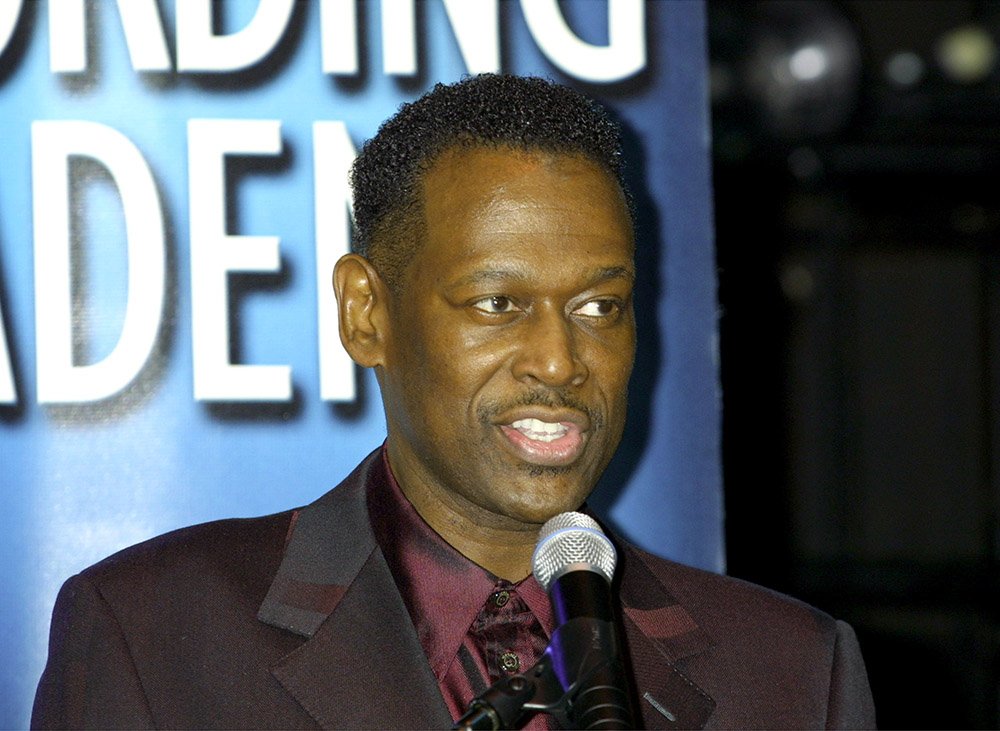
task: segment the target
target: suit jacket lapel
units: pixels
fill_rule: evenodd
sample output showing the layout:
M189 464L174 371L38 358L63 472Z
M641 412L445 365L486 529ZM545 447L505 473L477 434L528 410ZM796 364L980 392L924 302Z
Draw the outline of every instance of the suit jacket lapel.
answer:
M407 611L397 592L387 565L379 551L375 549L334 610L311 638L272 669L273 674L323 728L447 728L452 721L411 624Z
M623 622L643 725L649 729L699 729L704 727L715 708L715 701L677 667L677 661L707 649L713 644L711 639L649 569L640 553L628 546L619 552L622 582L619 590L623 609Z
M309 638L271 670L274 676L323 728L449 727L452 721L390 572L370 530L365 501L365 486L370 471L381 457L376 451L336 488L299 513L293 523L283 562L257 616L260 620Z

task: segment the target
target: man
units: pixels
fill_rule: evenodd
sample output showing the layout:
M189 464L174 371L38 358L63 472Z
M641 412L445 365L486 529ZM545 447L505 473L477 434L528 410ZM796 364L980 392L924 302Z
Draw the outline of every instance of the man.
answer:
M334 274L342 341L355 362L375 369L385 408L388 439L339 486L306 508L260 519L225 521L178 531L115 555L66 582L54 612L50 658L38 690L32 724L39 726L144 727L447 727L485 687L536 662L555 627L547 596L529 572L539 526L556 513L580 508L611 458L622 434L635 337L631 298L634 273L631 215L622 183L617 129L592 103L570 90L536 79L486 75L439 87L389 120L359 154L354 175L357 251L340 259ZM851 628L805 605L744 583L663 561L619 541L618 601L642 723L649 728L868 726L874 719L864 668ZM543 714L523 718L531 728L546 728L551 718Z

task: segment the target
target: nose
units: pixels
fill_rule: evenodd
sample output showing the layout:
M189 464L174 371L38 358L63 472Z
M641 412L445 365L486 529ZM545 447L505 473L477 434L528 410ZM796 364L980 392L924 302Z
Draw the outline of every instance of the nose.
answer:
M513 368L513 375L520 381L532 384L541 384L552 387L579 386L588 378L589 370L580 355L573 326L556 308L540 307L526 319Z

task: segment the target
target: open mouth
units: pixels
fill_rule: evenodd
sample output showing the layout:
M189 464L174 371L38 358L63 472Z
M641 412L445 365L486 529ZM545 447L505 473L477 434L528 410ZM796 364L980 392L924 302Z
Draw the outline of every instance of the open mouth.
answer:
M568 421L546 421L532 417L516 419L509 424L499 426L507 443L516 456L528 463L541 466L565 466L575 461L582 452L585 441L583 431L579 425Z
M515 420L510 426L529 439L542 442L552 442L561 438L567 434L569 430L568 426L562 423L554 423L546 422L533 418Z

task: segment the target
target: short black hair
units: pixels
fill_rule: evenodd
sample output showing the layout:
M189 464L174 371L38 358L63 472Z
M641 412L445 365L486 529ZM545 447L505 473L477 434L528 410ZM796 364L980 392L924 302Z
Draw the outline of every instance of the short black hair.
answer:
M542 78L497 74L480 74L449 85L440 83L416 101L402 105L396 114L381 125L376 135L365 143L351 169L355 224L354 250L371 261L390 287L395 286L424 236L421 211L423 175L444 152L457 147L510 147L521 150L584 156L610 174L627 194L623 178L620 128L596 102L573 90Z

